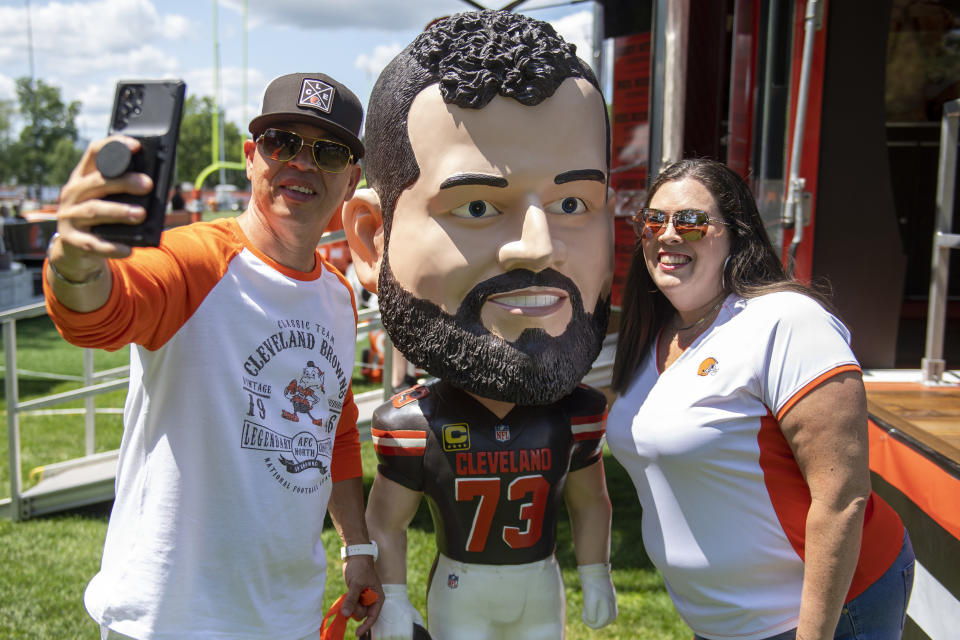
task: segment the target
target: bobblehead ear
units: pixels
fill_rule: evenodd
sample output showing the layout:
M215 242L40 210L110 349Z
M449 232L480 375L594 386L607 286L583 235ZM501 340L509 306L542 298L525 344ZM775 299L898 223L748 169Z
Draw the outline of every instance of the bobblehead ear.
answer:
M352 198L344 203L342 214L343 226L358 279L365 288L373 293L377 293L377 284L383 251L383 217L378 194L373 189L357 189Z

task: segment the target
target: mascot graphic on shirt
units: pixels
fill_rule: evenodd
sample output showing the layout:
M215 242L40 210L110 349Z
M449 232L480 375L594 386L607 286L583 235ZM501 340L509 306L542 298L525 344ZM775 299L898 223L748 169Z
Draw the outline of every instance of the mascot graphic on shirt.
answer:
M601 462L607 404L603 393L580 384L601 349L608 321L613 265L613 221L607 197L609 127L605 104L594 74L550 25L509 11L464 12L434 23L384 68L371 94L366 125L366 188L345 204L342 219L359 281L378 296L383 325L403 356L436 379L398 395L375 411L371 432L379 462L366 513L369 532L381 549L377 567L387 597L373 632L374 639L410 639L424 622L407 593L406 529L425 495L435 524L437 555L427 591L428 627L433 639L486 638L559 639L565 637L564 589L554 551L561 503L568 505L584 604L582 621L595 629L610 623L618 615L609 564L610 510Z
M325 398L324 381L324 373L317 367L313 361L308 361L298 380L293 378L284 390L283 395L291 403L293 411L282 410L281 414L284 419L294 422L299 422L298 413L306 414L311 420L313 424L319 427L323 426L322 418L314 418L310 410Z

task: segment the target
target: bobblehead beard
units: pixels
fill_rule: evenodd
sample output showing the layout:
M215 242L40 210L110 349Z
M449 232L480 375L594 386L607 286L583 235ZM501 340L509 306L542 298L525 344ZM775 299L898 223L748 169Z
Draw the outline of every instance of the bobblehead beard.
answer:
M393 343L408 360L434 376L481 397L524 405L544 405L553 403L572 392L589 370L601 349L609 317L610 299L598 299L592 314L585 313L579 290L569 278L551 269L536 273L528 270L514 270L479 283L465 297L454 317L430 301L418 298L402 288L393 275L385 251L378 283L378 302L383 323ZM511 343L489 332L482 324L480 314L484 301L492 294L524 288L530 286L549 286L563 289L568 293L573 313L566 330L559 336L550 336L544 329L526 329Z

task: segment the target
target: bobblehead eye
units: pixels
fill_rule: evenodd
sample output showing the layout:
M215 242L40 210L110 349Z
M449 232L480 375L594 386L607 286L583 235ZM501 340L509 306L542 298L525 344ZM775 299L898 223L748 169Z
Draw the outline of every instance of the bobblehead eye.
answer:
M481 218L489 218L500 214L500 211L489 202L481 200L475 200L459 206L451 210L452 214L459 217L476 219Z
M546 206L545 210L550 213L567 215L572 214L579 214L587 212L587 207L582 199L575 197L567 197L550 204Z

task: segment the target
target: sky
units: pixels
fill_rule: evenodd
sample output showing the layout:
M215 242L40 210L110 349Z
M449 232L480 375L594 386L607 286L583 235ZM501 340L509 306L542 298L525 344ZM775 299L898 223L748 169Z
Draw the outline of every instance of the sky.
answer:
M247 83L244 91L243 0L0 0L0 100L15 100L15 79L31 75L30 41L32 37L33 76L59 88L65 101L79 100L82 105L77 124L83 140L105 136L116 83L120 79L179 78L186 82L188 95L214 96L216 63L219 59L220 103L230 120L245 132L247 122L259 112L263 89L272 78L289 72L325 72L350 87L365 104L380 70L433 19L473 8L463 0L247 0ZM581 0L529 0L516 10L551 23L569 41L576 44L581 59L590 60L594 2ZM508 0L476 0L486 8L502 8Z

